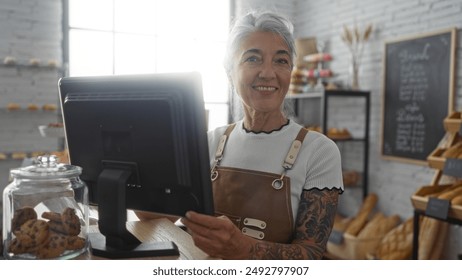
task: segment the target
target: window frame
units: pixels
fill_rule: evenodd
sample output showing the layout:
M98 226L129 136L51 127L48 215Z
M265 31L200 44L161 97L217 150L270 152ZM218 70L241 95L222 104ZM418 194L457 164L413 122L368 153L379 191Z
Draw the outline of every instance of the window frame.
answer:
M62 43L62 54L63 76L70 76L70 31L73 30L102 31L102 30L87 28L79 28L70 26L70 7L69 0L62 0L62 32L63 36ZM227 110L226 115L227 123L232 122L232 112L233 100L232 95L228 91L223 95L228 94L225 102L217 101L208 101L204 99L204 103L205 107L212 106L224 106ZM234 13L234 8L235 4L233 0L228 0L229 10L229 16L230 22L233 17ZM116 67L114 54L115 46L115 40L113 40L112 45L113 50L112 67L112 74L116 74ZM119 33L113 28L109 31L104 31L112 34L113 38L115 38L115 34ZM137 34L135 33L125 33L128 34Z

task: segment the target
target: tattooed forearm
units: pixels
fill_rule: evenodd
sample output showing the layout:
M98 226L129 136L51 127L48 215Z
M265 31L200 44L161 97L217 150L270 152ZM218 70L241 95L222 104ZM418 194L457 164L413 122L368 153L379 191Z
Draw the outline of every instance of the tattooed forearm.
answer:
M314 189L313 190L305 191L302 194L296 221L296 227L294 237L292 244L285 244L262 242L256 242L252 248L250 254L252 259L321 259L324 253L327 242L332 229L334 217L337 209L338 197L338 190L330 190L326 189L322 190Z
M252 248L250 253L251 259L306 259L302 251L302 246L298 245L286 244L275 243L263 242L257 242Z

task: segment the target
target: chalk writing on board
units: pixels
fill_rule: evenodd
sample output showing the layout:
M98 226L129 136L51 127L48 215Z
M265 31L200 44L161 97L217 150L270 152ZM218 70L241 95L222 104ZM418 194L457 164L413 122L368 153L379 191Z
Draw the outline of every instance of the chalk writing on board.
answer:
M414 52L407 49L402 50L397 54L400 62L400 77L398 97L401 105L396 112L396 123L397 123L395 143L396 152L417 153L422 153L424 150L426 125L425 127L425 117L419 105L419 102L425 102L428 88L428 82L425 64L431 59L428 51L431 46L430 43L426 43L422 48Z
M450 81L454 75L453 71L455 47L453 43L457 29L452 29L393 41L385 44L384 102L382 151L384 156L395 157L418 161L423 164L427 157L436 147L444 134L443 119L447 116L449 107L452 107L453 87Z

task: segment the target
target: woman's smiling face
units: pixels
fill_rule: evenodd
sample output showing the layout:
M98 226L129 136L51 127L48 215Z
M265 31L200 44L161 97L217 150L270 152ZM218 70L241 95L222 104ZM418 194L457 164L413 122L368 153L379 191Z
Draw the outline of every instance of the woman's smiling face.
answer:
M235 64L231 73L232 82L237 92L241 98L246 108L254 111L264 113L268 113L281 110L281 105L289 88L291 76L292 62L288 47L282 37L277 34L269 32L255 32L246 37L242 42L238 51L235 56Z

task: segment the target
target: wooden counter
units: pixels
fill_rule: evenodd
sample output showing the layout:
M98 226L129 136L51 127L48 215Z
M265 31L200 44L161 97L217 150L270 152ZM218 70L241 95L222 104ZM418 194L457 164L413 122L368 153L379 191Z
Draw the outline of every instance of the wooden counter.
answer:
M194 245L192 238L188 233L167 219L162 218L160 219L141 221L127 221L127 230L130 232L142 242L171 241L175 243L178 247L180 254L179 256L172 256L158 257L142 258L145 259L165 259L170 260L174 259L187 260L194 260L213 259ZM79 259L104 259L100 257L94 256L90 254L80 256ZM89 232L90 233L98 233L98 226L91 226Z

